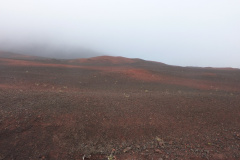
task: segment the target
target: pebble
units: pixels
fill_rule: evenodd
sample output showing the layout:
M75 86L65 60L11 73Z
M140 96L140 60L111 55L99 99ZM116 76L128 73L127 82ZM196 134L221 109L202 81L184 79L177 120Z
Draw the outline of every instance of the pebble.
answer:
M159 149L158 149L153 150L157 153L161 153L163 152Z
M133 148L130 147L128 147L124 149L123 152L125 153L131 150Z

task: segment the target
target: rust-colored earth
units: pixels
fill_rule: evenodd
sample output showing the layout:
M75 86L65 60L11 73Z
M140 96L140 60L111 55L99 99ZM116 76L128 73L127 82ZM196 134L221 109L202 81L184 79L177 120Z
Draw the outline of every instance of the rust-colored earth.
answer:
M35 159L104 160L110 159L125 160L160 160L171 159L175 160L188 159L196 160L205 159L240 159L240 70L228 68L202 68L169 66L162 63L151 62L138 59L129 59L121 57L114 57L104 56L87 59L65 60L50 59L0 52L0 159L6 160L10 159L19 160Z

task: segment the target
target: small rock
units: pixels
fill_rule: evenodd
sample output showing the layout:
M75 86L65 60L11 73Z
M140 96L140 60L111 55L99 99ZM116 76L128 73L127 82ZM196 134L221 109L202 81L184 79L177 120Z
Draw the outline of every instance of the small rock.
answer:
M163 154L161 153L163 152L159 149L157 149L153 150L157 153Z
M156 139L160 147L164 147L165 143L164 140L158 137L156 137Z
M148 156L150 154L147 152L141 152L143 153L139 153L144 156Z
M84 158L90 159L91 157L91 155L90 154L86 154L81 158L84 160L86 159Z
M206 153L209 154L209 150L205 150Z
M131 150L133 148L130 147L128 147L124 149L123 152L125 153Z
M38 157L42 160L45 160L46 159L45 156L40 156Z
M136 148L139 149L141 148L140 145L136 145Z

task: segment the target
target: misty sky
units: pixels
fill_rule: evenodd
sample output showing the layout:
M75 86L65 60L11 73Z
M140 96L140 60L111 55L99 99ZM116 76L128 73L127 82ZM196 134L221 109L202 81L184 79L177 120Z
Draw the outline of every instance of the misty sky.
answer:
M20 0L0 0L0 48L9 49L25 45L40 44L40 46L53 46L61 48L83 48L95 51L101 54L134 58L141 58L147 60L153 60L173 65L190 66L233 67L240 68L240 0ZM61 53L55 52L55 58L64 54L70 54L69 52ZM74 52L75 56L81 57L81 53ZM99 54L89 55L90 56L95 56Z

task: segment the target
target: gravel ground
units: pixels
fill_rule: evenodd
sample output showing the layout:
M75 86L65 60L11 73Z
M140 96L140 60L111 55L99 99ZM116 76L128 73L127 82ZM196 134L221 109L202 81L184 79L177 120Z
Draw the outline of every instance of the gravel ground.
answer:
M175 67L151 62L138 61L125 64L120 63L104 65L104 63L82 64L61 61L39 60L26 60L0 59L0 159L12 159L16 160L29 159L49 159L104 160L111 159L124 160L128 159L143 160L160 160L171 159L175 160L188 159L240 159L240 70L230 69L192 68Z

